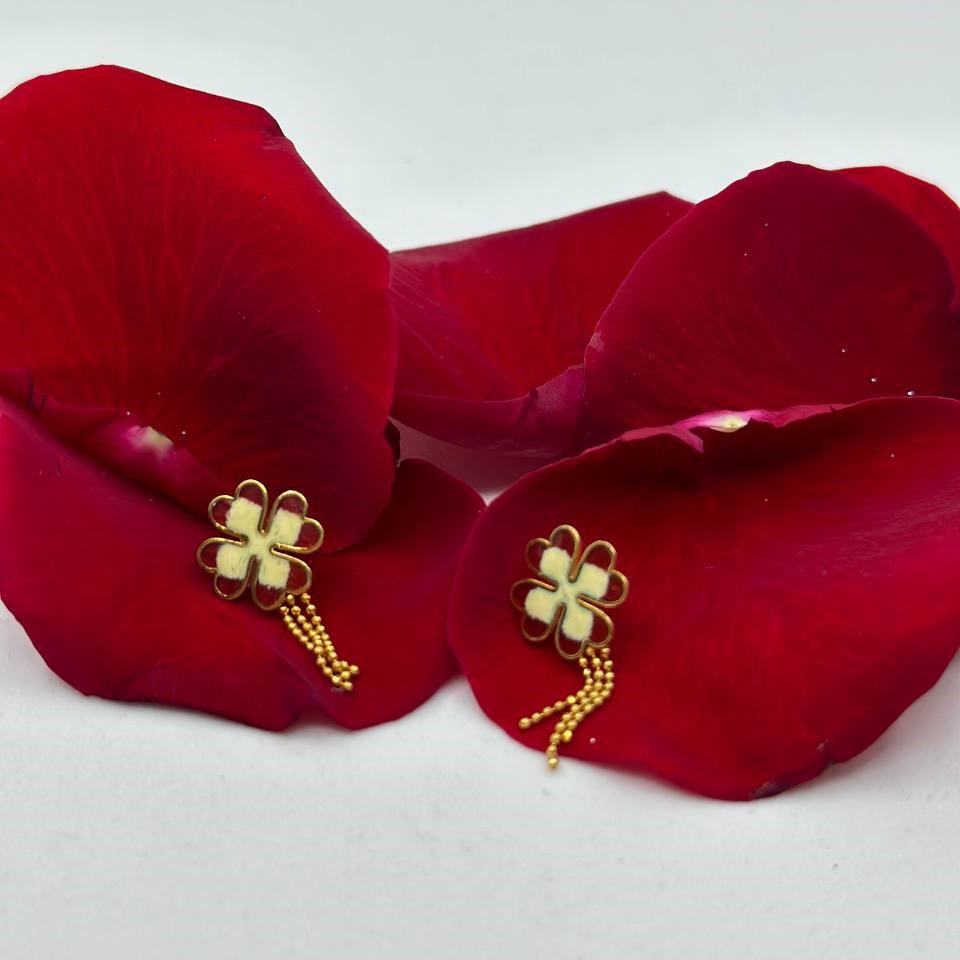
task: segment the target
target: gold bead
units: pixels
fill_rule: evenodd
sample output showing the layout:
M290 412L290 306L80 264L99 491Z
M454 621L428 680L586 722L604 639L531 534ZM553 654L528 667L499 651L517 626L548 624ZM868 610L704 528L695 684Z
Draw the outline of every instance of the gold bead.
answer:
M357 676L359 673L359 666L351 664L350 667L350 671L353 676Z
M560 743L560 735L556 733L550 734L549 743L554 746Z
M549 769L555 769L557 766L559 761L557 756L548 756L547 761Z
M572 706L577 702L577 698L573 695L569 695L566 699L567 704Z
M342 683L340 676L336 675L331 677L331 681L333 685L339 687Z
M316 607L311 603L307 603L306 607L306 611L308 615L312 616L316 614Z
M561 738L563 742L567 743L571 741L573 736L573 731L568 729L562 732Z
M530 717L524 717L519 721L519 725L520 729L525 730L529 729L532 724Z
M347 681L342 683L342 689L347 692L352 692L354 686L352 682Z

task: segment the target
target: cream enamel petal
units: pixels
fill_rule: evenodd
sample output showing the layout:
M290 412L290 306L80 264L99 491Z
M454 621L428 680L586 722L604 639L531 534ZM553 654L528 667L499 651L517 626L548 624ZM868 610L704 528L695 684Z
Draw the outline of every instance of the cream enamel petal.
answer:
M262 515L262 507L244 497L236 497L228 510L225 521L225 526L232 532L248 537L260 536L259 527Z
M556 615L557 609L563 601L563 595L537 586L528 592L524 601L524 611L532 618L547 624L551 623Z
M571 555L561 547L551 546L544 550L539 565L540 572L546 577L559 583L567 582L572 561Z
M594 613L575 602L568 605L561 624L561 632L571 640L581 643L587 640L591 635L594 619Z
M286 509L277 509L267 535L273 545L282 544L289 546L294 546L299 538L303 525L303 518L298 514Z
M290 574L290 564L288 560L268 552L261 556L257 580L260 585L268 588L281 590L285 588L288 582Z
M602 599L608 592L610 576L607 570L594 564L584 563L574 585L578 594L596 599Z
M216 556L216 564L218 575L231 580L241 581L246 577L250 554L246 546L241 544L225 543L218 548Z

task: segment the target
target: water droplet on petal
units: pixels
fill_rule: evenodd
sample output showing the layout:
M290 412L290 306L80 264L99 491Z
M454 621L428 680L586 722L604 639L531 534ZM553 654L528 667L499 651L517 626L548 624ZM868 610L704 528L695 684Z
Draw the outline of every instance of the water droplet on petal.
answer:
M912 397L916 396L916 390L911 389L906 391L906 395L909 397Z
M875 376L872 376L869 378L871 383L875 384L877 383L879 378Z
M846 347L842 347L841 346L840 351L842 354L846 354L848 351Z

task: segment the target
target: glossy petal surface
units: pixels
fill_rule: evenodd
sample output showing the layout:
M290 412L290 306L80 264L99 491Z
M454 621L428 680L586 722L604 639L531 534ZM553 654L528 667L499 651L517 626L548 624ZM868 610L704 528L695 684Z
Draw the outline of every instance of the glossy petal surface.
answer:
M545 644L526 644L508 598L512 583L525 576L524 546L564 522L574 525L585 539L604 538L617 547L619 568L630 580L630 596L614 613L616 686L611 700L585 720L563 754L646 771L711 797L746 799L778 792L860 752L938 679L960 642L960 465L960 403L946 399L903 399L864 402L838 411L802 409L728 433L682 427L644 430L527 476L489 507L468 542L453 591L450 639L483 709L513 737L541 750L546 746L550 723L521 732L518 719L578 689L580 673Z
M363 666L355 695L334 694L309 655L284 628L279 616L258 610L248 598L230 602L214 597L211 578L195 563L195 550L214 528L183 509L128 482L54 438L23 411L4 401L0 406L0 530L0 595L53 671L82 692L119 700L147 701L197 709L268 729L282 729L316 705L345 726L359 727L400 717L431 695L453 668L446 646L445 608L455 558L482 505L474 492L430 465L409 462L400 466L393 500L367 540L342 553L317 558L312 594L342 653Z
M422 703L454 672L455 664L447 643L447 615L449 592L462 547L484 506L476 492L424 461L402 460L390 505L365 541L339 554L310 558L314 573L313 595L340 654L361 667L355 691L347 698L322 685L315 695L328 714L347 727L360 727L400 717Z
M752 174L698 205L644 253L599 323L585 358L585 412L589 438L597 442L636 427L671 423L707 410L782 409L799 404L844 403L875 396L960 394L960 326L950 311L954 283L945 256L917 222L848 176L788 163Z
M400 363L395 414L400 421L431 435L466 446L547 456L569 451L582 397L582 355L600 316L641 252L689 209L690 204L666 194L655 194L592 210L528 228L393 254L393 297L400 324Z
M388 256L323 189L269 115L257 107L193 91L119 68L105 67L40 77L19 87L0 101L0 391L35 412L54 432L117 471L202 512L211 498L254 476L275 490L300 489L327 527L326 550L354 541L368 529L387 500L394 467L383 435L396 359L395 328L387 304Z
M960 287L960 207L945 193L935 185L892 168L879 166L844 169L842 173L877 192L924 228L940 249L950 264L956 288ZM960 288L954 299L954 311L960 310Z

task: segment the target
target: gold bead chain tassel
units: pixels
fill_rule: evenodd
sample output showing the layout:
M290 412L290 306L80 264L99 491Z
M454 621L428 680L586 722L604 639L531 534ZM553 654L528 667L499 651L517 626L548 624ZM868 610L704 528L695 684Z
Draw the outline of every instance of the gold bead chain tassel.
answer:
M354 680L359 673L359 667L340 658L315 606L311 601L309 592L297 596L287 593L279 609L286 627L301 644L310 652L315 655L315 662L334 687L349 693L354 690Z
M523 731L558 713L563 712L549 739L549 744L545 751L548 765L551 769L555 769L560 761L558 755L560 745L571 741L575 732L582 721L607 701L613 692L615 676L609 648L605 646L579 658L578 662L582 670L584 684L576 693L543 708L519 721L519 726Z

